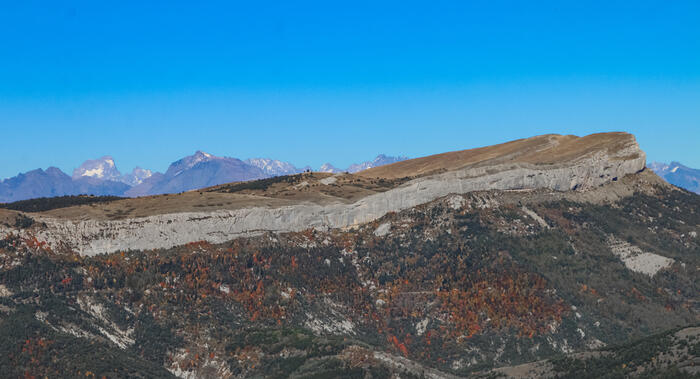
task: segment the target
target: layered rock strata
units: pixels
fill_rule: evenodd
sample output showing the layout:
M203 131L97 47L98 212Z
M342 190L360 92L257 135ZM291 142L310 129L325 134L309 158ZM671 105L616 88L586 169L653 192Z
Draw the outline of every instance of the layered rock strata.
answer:
M490 164L484 162L439 174L415 179L393 189L366 197L352 204L337 203L323 206L310 202L276 208L264 207L252 207L235 210L167 214L131 219L103 221L92 220L74 221L42 217L38 219L47 226L33 232L38 240L46 242L54 248L67 247L85 255L91 255L125 250L167 248L201 240L218 243L263 232L291 232L314 228L344 228L373 221L390 212L396 212L429 202L450 194L462 194L474 191L494 190L545 189L556 191L586 191L644 169L646 158L633 137L621 147L615 150L599 149L572 160L553 164L535 164L516 161ZM0 235L16 231L0 227Z

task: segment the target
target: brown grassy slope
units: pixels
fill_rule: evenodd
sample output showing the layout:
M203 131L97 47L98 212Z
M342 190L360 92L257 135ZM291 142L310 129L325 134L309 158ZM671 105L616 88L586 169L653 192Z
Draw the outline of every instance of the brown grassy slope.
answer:
M634 136L630 134L621 132L601 133L580 137L569 135L564 136L551 134L522 139L496 145L466 150L445 153L403 161L362 171L356 175L364 177L398 178L408 176L423 176L462 168L471 165L490 163L522 162L536 164L551 164L569 161L583 156L591 152L601 150L616 151L634 142Z
M192 191L179 194L149 196L137 198L120 200L102 204L83 205L57 209L36 214L59 218L72 219L90 219L99 220L122 219L172 213L209 211L223 209L239 209L247 207L260 206L278 207L295 203L287 200L262 197L250 195L214 193Z
M413 178L457 169L472 165L482 165L513 162L520 162L536 164L549 164L569 161L599 150L616 151L634 142L634 136L626 133L601 133L583 137L555 135L544 135L481 148L446 153L394 163L353 174L306 173L281 178L242 183L230 183L179 194L150 196L116 201L104 204L97 204L58 209L42 213L47 216L72 219L121 219L171 213L211 211L221 209L237 209L256 206L276 207L307 202L319 204L344 203L353 202L370 195L392 189ZM335 182L328 184L322 182L332 176Z
M350 203L367 196L394 188L402 183L404 179L389 180L370 178L360 178L350 174L335 175L324 173L308 173L280 179L269 185L259 185L261 181L230 183L179 194L159 195L120 200L104 203L69 207L51 210L39 214L57 218L74 219L112 220L182 212L198 212L220 210L234 210L249 207L278 207L308 202L323 205L335 203ZM324 184L322 180L333 177L333 183Z
M0 224L4 224L10 226L14 225L16 218L20 213L12 210L2 209L0 209Z

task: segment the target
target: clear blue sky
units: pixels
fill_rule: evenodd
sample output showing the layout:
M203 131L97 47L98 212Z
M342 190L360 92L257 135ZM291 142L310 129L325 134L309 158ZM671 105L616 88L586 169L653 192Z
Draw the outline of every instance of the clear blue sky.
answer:
M198 149L217 154L242 158L264 156L317 167L327 160L340 167L384 153L412 157L491 144L544 133L579 134L618 130L634 132L650 160L676 160L700 168L700 1L386 1L250 2L106 1L64 2L0 1L0 179L39 167L57 166L68 173L86 159L112 154L123 173L137 165L163 171L169 163Z

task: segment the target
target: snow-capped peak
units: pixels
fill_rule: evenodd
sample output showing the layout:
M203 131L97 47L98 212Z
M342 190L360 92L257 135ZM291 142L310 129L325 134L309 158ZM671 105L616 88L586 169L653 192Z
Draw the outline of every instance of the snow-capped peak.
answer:
M98 159L90 160L85 161L82 165L74 170L72 175L73 179L78 179L82 177L89 177L101 179L118 181L121 176L121 174L116 167L114 160L111 156L104 156Z
M188 163L189 167L191 167L200 162L219 158L211 154L201 151L197 150L194 155L190 157L186 157L185 159L191 158L191 159Z
M334 173L338 173L345 172L354 173L368 169L394 163L397 162L408 159L407 157L403 156L394 157L383 154L379 154L374 160L355 164L351 164L348 168L344 170L336 168L331 163L326 163L321 166L319 170L321 172Z
M185 157L171 164L166 173L166 175L172 177L176 176L200 163L217 159L223 159L208 153L198 150L193 155Z
M142 183L146 179L152 176L153 172L151 170L140 168L142 167L137 167L133 169L132 173L123 175L120 179L120 181L131 186L135 186Z
M338 173L342 172L342 171L336 168L331 164L329 163L325 163L320 167L319 172L334 173Z
M409 158L402 156L394 157L383 154L379 154L375 159L371 161L367 161L357 164L350 165L347 171L351 173L354 173L368 169L398 162Z
M658 175L670 183L693 192L700 193L700 170L688 167L676 161L672 161L670 164L655 162L650 163L646 166L654 171Z
M287 162L280 161L267 158L251 158L244 161L247 164L257 167L261 169L267 174L273 176L287 175L294 174L301 172L302 170L298 169L293 165Z

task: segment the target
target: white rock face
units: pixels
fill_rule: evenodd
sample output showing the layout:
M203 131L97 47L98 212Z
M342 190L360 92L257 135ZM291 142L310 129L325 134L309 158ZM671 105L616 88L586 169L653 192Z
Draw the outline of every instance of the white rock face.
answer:
M100 322L93 325L100 331L100 333L120 348L125 349L134 344L134 341L132 337L134 330L133 328L126 330L120 329L115 323L111 321L107 315L103 305L88 297L78 297L77 302L81 309L89 314Z
M332 177L325 178L320 180L320 183L324 185L329 185L333 184L337 182L337 180L336 176L330 176Z
M12 296L12 292L4 285L0 284L0 297L7 297Z
M452 196L447 200L449 205L453 210L457 210L461 209L464 205L465 201L464 201L463 197L455 195L456 196Z
M374 235L378 237L384 236L388 234L389 233L391 228L391 224L389 223L384 223L380 225L379 225L374 232Z
M365 197L352 204L339 203L323 206L312 203L306 203L276 208L256 207L234 210L167 214L131 219L107 221L69 221L43 217L36 220L46 223L47 228L38 232L37 238L48 243L52 248L67 246L84 255L92 255L132 249L143 249L168 248L196 241L204 240L213 243L221 243L238 237L255 235L264 231L281 232L301 231L310 228L343 228L366 223L379 218L390 212L398 212L448 195L495 189L502 190L547 188L556 191L587 190L643 169L645 165L645 155L634 142L610 156L602 150L577 160L553 165L514 163L466 168L413 180L391 190ZM27 233L0 226L0 236L10 232Z
M306 313L307 318L304 325L318 335L329 334L340 334L353 335L357 334L354 323L345 316L347 309L327 298L323 300L329 307L325 313L319 314L311 312Z
M548 229L549 227L548 223L541 217L535 212L524 206L521 209L528 215L540 224L543 228Z
M632 245L627 242L611 237L608 239L608 244L614 254L620 258L627 268L632 271L642 273L653 277L659 270L670 267L676 260L655 254L642 251L639 247Z
M425 319L417 323L415 327L416 333L418 336L422 336L425 332L430 319L426 318Z

